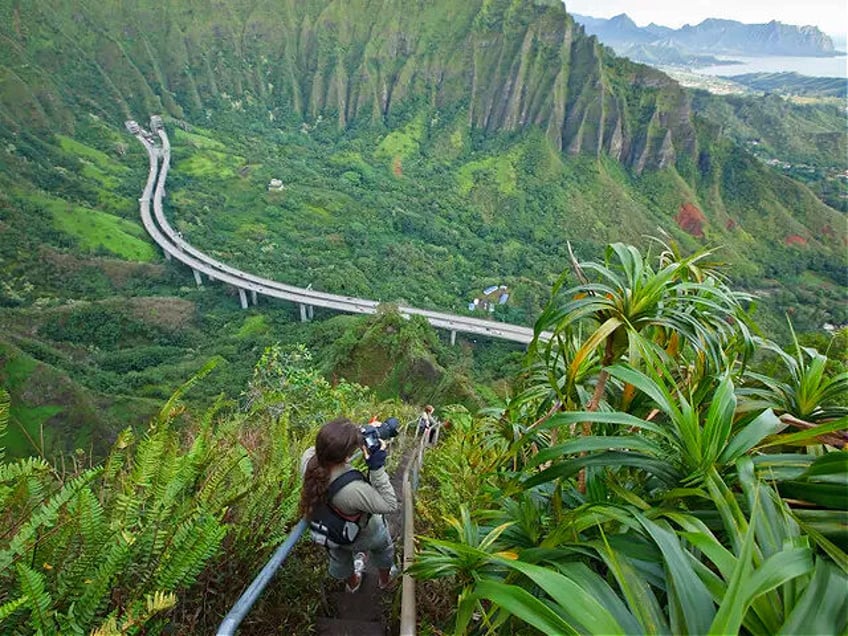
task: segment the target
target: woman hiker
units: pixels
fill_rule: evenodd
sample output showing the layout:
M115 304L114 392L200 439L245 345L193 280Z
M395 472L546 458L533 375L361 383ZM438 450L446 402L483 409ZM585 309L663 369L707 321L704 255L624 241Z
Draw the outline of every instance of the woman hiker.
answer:
M385 442L381 442L381 447L369 455L363 445L361 430L347 418L339 418L326 423L317 434L315 446L307 449L301 460L304 482L299 505L301 514L310 522L325 503L346 521L355 523L358 528L352 543L346 545L328 541L329 573L334 579L346 581L346 590L352 593L358 590L362 581L362 573L354 568L354 555L360 557L359 552L369 555L379 574L378 588L386 589L397 572L394 562L394 547L382 514L396 511L400 505L385 469L386 455ZM351 458L360 446L364 451L369 470L367 479L350 465ZM328 499L327 495L332 483L340 477L345 483Z

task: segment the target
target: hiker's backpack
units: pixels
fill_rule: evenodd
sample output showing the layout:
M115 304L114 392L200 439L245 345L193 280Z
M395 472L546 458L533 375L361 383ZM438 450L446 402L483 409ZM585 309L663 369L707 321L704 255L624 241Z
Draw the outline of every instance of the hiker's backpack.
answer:
M355 481L366 481L365 477L360 471L351 470L344 473L332 481L329 486L326 497L326 502L321 502L315 506L309 522L313 542L332 548L353 544L361 529L359 523L364 512L351 516L343 514L331 505L333 497L346 485Z

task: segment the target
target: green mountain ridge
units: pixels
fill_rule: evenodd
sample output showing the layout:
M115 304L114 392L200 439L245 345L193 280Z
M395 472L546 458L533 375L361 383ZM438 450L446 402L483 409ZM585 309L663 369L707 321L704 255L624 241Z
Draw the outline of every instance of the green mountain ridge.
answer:
M187 3L173 3L157 10L155 3L65 5L51 2L13 3L5 12L10 60L4 67L3 117L9 124L71 130L81 108L113 121L141 112L166 112L177 118L202 119L215 101L238 108L260 102L271 118L332 116L341 128L364 121L382 123L411 102L424 102L440 108L467 101L469 124L487 131L517 131L540 126L557 147L570 153L606 153L639 170L673 164L676 155L694 153L696 137L684 92L664 75L631 65L622 75L609 73L607 54L578 28L558 3L490 2L416 4L363 1L354 3L316 2L256 2L248 9L224 3L213 11L199 11ZM635 100L624 94L626 87L642 89Z
M260 0L248 6L228 0L204 7L188 0L62 3L55 0L13 1L0 7L0 140L0 304L15 323L33 309L136 296L177 297L197 304L201 319L189 346L134 342L103 350L94 342L85 358L94 378L132 363L140 397L167 393L167 387L141 381L170 368L199 368L217 336L224 357L235 364L283 329L287 309L262 307L275 316L256 333L219 286L197 291L188 271L163 263L139 224L136 199L146 176L147 157L122 127L123 120L162 112L175 147L165 207L174 224L197 247L245 269L324 290L460 312L487 285L507 283L514 293L494 317L531 325L568 258L567 240L581 258L597 254L606 242L622 240L645 246L647 236L665 232L685 250L715 245L737 283L763 297L766 329L786 329L775 316L789 311L801 330L848 322L844 303L845 215L819 201L809 187L765 165L742 145L755 140L781 161L796 157L828 169L845 162L844 112L832 104L803 106L767 99L727 99L690 93L656 70L617 58L575 24L560 2L505 0L418 3ZM441 372L428 356L410 350L409 374L372 376L387 391L407 384L423 398L415 373ZM355 347L332 370L368 378ZM468 397L463 378L444 393ZM267 192L271 178L283 179L285 191ZM839 202L839 191L822 199Z

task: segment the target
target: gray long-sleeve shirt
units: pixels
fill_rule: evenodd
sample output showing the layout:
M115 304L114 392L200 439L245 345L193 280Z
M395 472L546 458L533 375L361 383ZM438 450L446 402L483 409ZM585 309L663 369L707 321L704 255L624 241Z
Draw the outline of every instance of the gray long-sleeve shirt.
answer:
M362 512L374 514L383 514L396 511L400 506L395 492L385 468L369 471L368 482L354 481L342 487L333 499L332 503L342 514L353 515ZM351 465L347 463L331 470L329 477L331 482L342 474L352 469ZM315 452L314 447L310 447L303 455L301 461L301 474L305 472L306 465Z

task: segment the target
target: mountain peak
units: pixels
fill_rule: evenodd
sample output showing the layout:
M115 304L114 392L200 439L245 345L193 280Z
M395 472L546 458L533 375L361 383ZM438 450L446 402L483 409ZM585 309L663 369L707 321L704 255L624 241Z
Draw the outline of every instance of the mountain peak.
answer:
M608 19L593 18L583 22L588 33L597 36L601 42L616 49L619 53L650 64L657 61L634 55L634 51L646 50L659 46L678 48L677 57L681 59L687 55L748 55L752 56L773 55L812 56L832 55L834 51L833 41L816 27L787 25L777 20L758 24L747 24L734 20L719 18L708 18L695 25L686 24L678 30L653 24L639 28L625 13Z
M621 26L625 26L634 28L638 28L634 21L625 13L621 13L609 19L609 23L612 25Z

